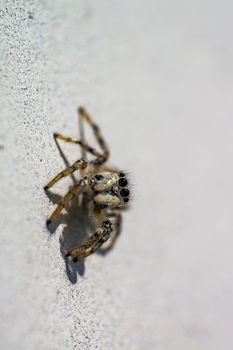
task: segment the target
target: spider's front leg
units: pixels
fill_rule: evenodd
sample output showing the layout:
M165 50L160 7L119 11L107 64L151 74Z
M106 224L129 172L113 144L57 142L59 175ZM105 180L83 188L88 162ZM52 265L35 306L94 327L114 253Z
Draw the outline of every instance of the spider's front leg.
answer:
M92 129L94 133L94 135L102 151L100 152L98 151L94 148L90 146L82 140L76 139L57 133L54 134L54 138L57 140L61 140L70 143L79 144L83 150L88 152L95 156L96 157L93 161L94 165L98 166L106 162L109 156L109 149L107 145L99 127L95 124L90 116L84 108L80 107L78 110L80 117L88 123Z
M74 185L71 189L62 199L53 213L47 221L47 225L51 224L57 217L60 213L62 209L66 207L74 197L82 192L87 185L88 187L88 179L86 178L82 178L79 182L78 184Z
M92 254L104 243L109 239L111 231L112 231L112 224L110 220L106 220L102 223L102 227L97 230L86 242L79 247L71 250L66 254L66 258L71 257L74 262L76 262L82 260Z
M77 161L71 166L62 171L49 182L44 188L46 190L50 188L57 182L64 177L69 175L76 171L76 170L85 169L87 166L87 162L83 159L81 159Z
M107 145L100 129L96 123L94 123L90 115L86 110L85 108L81 107L77 109L79 110L78 111L79 115L88 123L93 130L94 134L95 137L98 143L101 148L103 153L100 157L96 159L96 164L100 164L105 162L108 158L110 153Z

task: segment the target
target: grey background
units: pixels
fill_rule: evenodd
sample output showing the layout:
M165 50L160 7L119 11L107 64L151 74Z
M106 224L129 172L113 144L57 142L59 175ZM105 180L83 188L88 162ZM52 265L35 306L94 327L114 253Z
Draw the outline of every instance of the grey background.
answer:
M0 162L1 166L0 175L0 347L6 350L59 349L201 350L230 349L233 341L232 225L233 187L232 147L233 107L232 93L233 81L232 0L154 1L36 1L1 1L1 25ZM64 229L63 223L57 227L56 233L50 235L45 226L45 220L55 207L42 190L45 183L65 166L51 135L55 130L77 138L78 132L76 109L78 105L85 105L101 126L111 148L111 163L129 171L133 184L134 199L129 212L125 213L123 231L115 250L107 256L96 254L88 258L77 273L77 281L68 279L58 240ZM70 162L80 157L80 150L74 146L63 145ZM70 179L66 179L54 188L55 193L64 194L72 183ZM74 217L71 225L79 227L79 222Z

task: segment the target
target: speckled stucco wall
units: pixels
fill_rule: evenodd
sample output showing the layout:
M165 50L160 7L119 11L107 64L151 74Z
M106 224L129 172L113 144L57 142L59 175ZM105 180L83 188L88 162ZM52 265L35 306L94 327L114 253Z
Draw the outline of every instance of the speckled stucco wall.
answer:
M0 20L1 24L0 57L1 80L0 105L0 348L6 350L116 349L127 350L209 350L228 349L233 340L231 328L233 323L232 243L233 169L232 165L233 85L232 1L197 0L193 1L73 1L29 1L0 1ZM78 136L76 108L80 104L85 105L103 129L111 149L111 162L129 171L132 177L134 197L130 210L124 216L123 232L115 250L106 256L95 254L77 268L77 275L67 272L60 250L60 236L68 240L79 231L79 220L74 203L68 215L64 212L62 222L49 232L44 225L59 196L65 193L72 183L71 179L64 180L54 188L55 195L49 200L43 192L43 185L65 166L52 137L54 130L72 136ZM80 157L80 149L65 144L63 148L70 162Z

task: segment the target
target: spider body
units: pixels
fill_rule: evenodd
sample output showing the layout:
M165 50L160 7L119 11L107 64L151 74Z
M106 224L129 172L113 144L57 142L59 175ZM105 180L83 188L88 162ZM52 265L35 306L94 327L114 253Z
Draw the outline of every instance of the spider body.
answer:
M121 226L121 211L126 207L130 197L130 192L128 188L128 180L125 174L117 169L106 165L109 155L109 151L99 128L92 120L90 116L83 107L78 109L80 117L84 119L92 128L95 136L101 148L102 152L98 152L95 148L91 147L83 141L64 136L60 134L54 134L55 139L59 139L67 142L79 144L83 150L92 154L95 158L89 161L82 157L72 165L61 172L56 176L45 186L45 190L49 189L57 182L64 177L69 175L79 170L80 174L80 180L69 191L63 198L53 213L47 221L47 225L51 224L57 217L63 208L67 207L74 197L82 193L88 193L89 211L90 217L97 228L96 232L85 241L82 245L67 252L66 257L70 257L74 261L80 261L93 253L104 243L111 237L110 243L106 249L111 249L114 245L120 232Z

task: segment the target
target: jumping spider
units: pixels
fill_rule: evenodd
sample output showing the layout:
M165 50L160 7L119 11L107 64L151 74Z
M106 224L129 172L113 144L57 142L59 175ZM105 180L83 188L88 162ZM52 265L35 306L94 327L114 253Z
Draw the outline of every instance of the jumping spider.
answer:
M67 252L66 258L70 257L74 261L79 261L94 253L99 247L109 239L111 233L111 240L107 248L110 249L113 247L120 232L121 226L121 210L125 208L130 198L130 192L128 188L128 181L125 173L109 166L105 164L109 156L109 150L102 136L99 128L92 120L90 116L84 108L80 107L78 110L80 117L84 120L92 127L96 139L103 152L99 152L83 141L64 136L60 134L54 134L55 139L63 140L63 141L80 145L83 150L92 154L95 158L89 161L83 158L78 160L71 166L62 171L49 182L44 188L46 190L50 188L62 178L71 174L77 170L79 170L81 177L77 184L75 184L63 198L53 213L47 221L47 225L51 224L58 216L63 208L67 207L72 200L81 193L88 194L90 217L97 228L96 232L87 239L82 245Z

